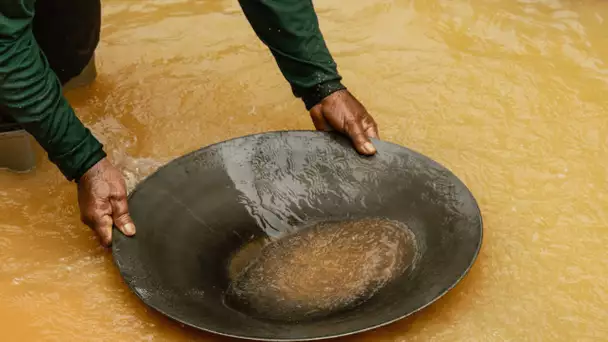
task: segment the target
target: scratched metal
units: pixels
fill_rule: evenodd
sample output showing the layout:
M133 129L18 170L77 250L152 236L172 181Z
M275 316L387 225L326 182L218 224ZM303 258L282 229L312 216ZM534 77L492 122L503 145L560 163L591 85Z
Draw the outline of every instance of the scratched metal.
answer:
M371 329L401 319L430 304L451 288L465 275L477 256L482 240L482 224L479 209L472 195L461 181L448 170L426 157L398 145L376 141L378 152L374 157L361 157L352 147L348 140L335 134L297 131L260 134L232 140L195 151L164 166L140 183L129 198L132 219L139 228L136 238L128 238L121 234L114 234L113 255L127 284L147 305L185 324L224 335L260 340L298 341L341 336ZM379 217L403 222L413 232L418 255L414 271L403 273L378 291L371 299L353 309L296 324L263 321L236 311L223 302L229 286L228 265L236 252L251 242L287 234L318 221Z

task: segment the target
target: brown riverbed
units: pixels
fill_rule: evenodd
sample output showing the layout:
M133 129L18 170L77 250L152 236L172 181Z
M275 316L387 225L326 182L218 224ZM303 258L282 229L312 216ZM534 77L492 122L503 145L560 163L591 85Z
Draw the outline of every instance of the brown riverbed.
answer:
M608 2L594 0L572 1L411 1L317 0L322 28L347 84L376 117L384 139L411 147L445 164L467 183L481 205L486 229L480 258L466 279L433 306L399 323L340 341L604 341L608 339L608 171ZM238 136L270 130L313 128L302 104L292 96L266 48L258 42L235 1L147 1L105 0L102 38L97 57L99 76L94 84L67 94L81 117L106 144L109 153L123 169L131 184L166 160L211 143ZM79 222L75 188L38 152L37 171L23 176L0 171L0 323L3 341L229 341L185 328L149 310L124 286L108 252L101 249L90 231Z

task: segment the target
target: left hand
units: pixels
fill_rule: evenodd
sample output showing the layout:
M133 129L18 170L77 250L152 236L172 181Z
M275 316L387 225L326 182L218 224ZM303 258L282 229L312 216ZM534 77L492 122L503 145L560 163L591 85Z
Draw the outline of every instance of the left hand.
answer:
M360 153L366 155L372 155L376 153L376 150L369 138L379 138L377 124L365 108L351 93L346 90L340 90L328 96L310 110L310 115L317 130L327 131L334 130L349 136L356 150Z
M97 163L82 176L78 183L78 199L82 221L96 232L102 245L109 247L112 241L112 235L113 225L117 226L120 231L127 236L133 236L135 233L135 227L129 213L127 199L127 193L124 179L119 170L118 171L106 157Z

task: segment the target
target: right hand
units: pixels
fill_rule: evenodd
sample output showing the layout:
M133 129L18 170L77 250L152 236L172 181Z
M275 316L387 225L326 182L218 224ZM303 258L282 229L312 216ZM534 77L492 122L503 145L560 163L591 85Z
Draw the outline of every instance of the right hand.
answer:
M350 138L358 152L364 155L375 155L376 149L369 138L379 138L378 127L376 123L365 107L347 90L341 90L331 94L324 99L310 110L310 115L317 130L325 131L334 130L347 135Z
M135 226L128 212L127 195L125 182L121 173L112 164L107 158L104 158L87 171L80 179L78 183L78 199L81 215L81 220L96 232L100 240L101 244L107 247L111 245L113 225L117 226L120 231L127 236L133 236L135 233Z

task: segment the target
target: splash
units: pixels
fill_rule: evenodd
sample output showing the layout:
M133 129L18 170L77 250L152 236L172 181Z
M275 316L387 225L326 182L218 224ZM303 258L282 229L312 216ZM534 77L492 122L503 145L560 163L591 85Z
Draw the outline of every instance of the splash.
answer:
M113 163L122 173L126 183L127 193L130 194L139 183L169 161L169 158L159 159L137 157L133 157L120 149L110 151L110 156Z

